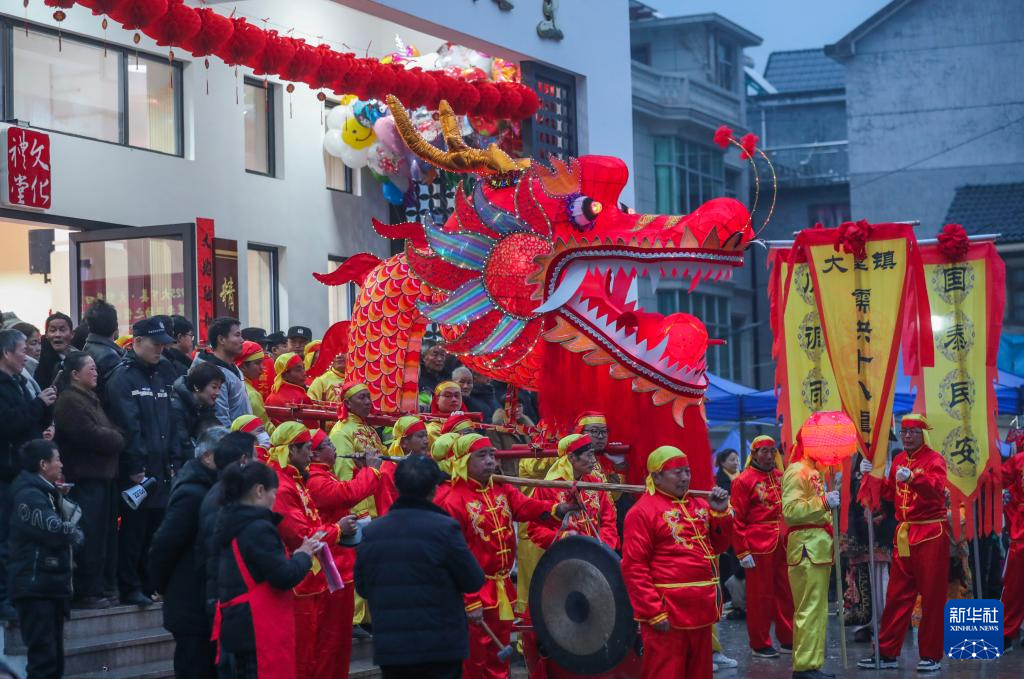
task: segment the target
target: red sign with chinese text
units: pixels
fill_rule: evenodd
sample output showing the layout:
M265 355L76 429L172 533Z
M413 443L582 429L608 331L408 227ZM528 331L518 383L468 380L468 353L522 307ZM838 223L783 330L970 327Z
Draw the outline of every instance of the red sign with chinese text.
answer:
M196 218L196 266L198 306L197 331L197 337L205 341L208 327L214 318L215 308L214 275L214 258L215 254L214 237L215 229L214 220L207 218Z
M17 207L42 210L51 209L51 189L50 138L48 134L32 130L12 126L5 129L4 146L6 154L3 200L5 204Z

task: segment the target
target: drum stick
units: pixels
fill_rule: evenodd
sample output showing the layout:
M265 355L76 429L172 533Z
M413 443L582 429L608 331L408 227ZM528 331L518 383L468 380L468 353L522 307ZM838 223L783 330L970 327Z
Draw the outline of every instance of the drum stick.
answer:
M639 485L592 482L579 481L574 482L559 480L533 479L495 474L491 477L497 481L514 485L543 488L590 490L608 492L625 492L635 494L641 494L647 491L645 486ZM700 497L709 497L711 491L690 489L688 494Z
M483 618L481 618L478 623L485 631L498 648L498 658L503 662L509 662L513 652L512 646L510 645L503 644L495 634Z

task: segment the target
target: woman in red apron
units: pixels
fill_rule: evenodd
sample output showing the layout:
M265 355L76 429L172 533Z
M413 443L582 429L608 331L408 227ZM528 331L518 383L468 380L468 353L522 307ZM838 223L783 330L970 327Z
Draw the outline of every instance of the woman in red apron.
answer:
M234 464L223 473L224 504L218 520L217 541L221 548L218 576L218 601L212 639L218 643L219 661L229 653L234 669L232 676L240 678L296 679L295 630L292 588L299 584L311 568L313 552L321 545L308 537L289 559L275 526L281 517L272 513L278 484L277 474L263 464L252 463L242 467Z

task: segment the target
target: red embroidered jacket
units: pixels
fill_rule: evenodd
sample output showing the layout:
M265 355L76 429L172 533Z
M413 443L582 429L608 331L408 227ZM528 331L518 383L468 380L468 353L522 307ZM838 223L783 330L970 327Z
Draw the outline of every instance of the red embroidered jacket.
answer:
M310 463L308 470L309 476L306 486L310 495L318 510L323 521L335 524L350 513L354 505L377 491L380 484L380 473L369 467L361 469L351 481L339 481L329 466L321 463ZM353 571L355 559L355 549L334 544L331 550L338 570L346 584L353 582Z
M567 520L557 527L548 522L530 522L527 530L530 540L542 549L547 550L556 540L565 536L568 531L575 531L580 534L598 538L612 549L618 548L617 516L615 507L608 493L596 491L578 491L589 521L579 512L571 514ZM571 494L568 490L552 488L537 488L532 497L549 505L571 502ZM599 477L588 473L579 480L589 482L600 482Z
M513 521L535 521L554 511L553 503L543 502L526 496L515 487L493 482L484 487L474 480L456 479L451 485L441 507L460 523L467 544L483 570L487 579L480 591L465 596L466 610L470 611L481 607L489 609L498 607L500 603L514 602L516 598L515 588L508 577L516 556L516 540Z
M322 541L329 545L336 545L340 538L340 530L337 524L325 522L321 517L317 507L312 499L301 474L298 469L290 465L282 468L274 459L267 464L278 474L279 484L273 511L281 515L282 519L277 527L280 535L288 551L289 555L300 546L305 538L321 531L325 532ZM294 590L296 596L306 596L319 593L326 590L326 581L322 570L314 566L315 574L312 570Z
M946 497L947 466L943 456L927 446L923 446L911 455L905 451L898 454L892 462L883 491L883 498L894 502L896 518L899 522L894 540L898 548L901 535L907 537L910 546L943 536L947 520ZM895 476L898 468L906 466L912 471L911 477L906 482L897 482Z
M270 393L265 399L264 406L278 406L282 407L295 404L304 405L313 405L312 400L308 396L305 389L296 385L290 383L284 382L278 391ZM313 419L303 421L304 426L311 429L319 428L320 424L318 420ZM293 418L275 416L271 415L270 419L275 426Z
M1015 543L1024 539L1024 451L1009 457L1002 465L1002 480L1003 486L1008 492L1009 500L1004 509L1010 529L1011 541Z
M717 556L729 547L733 528L732 512L714 512L704 499L687 495L680 501L657 490L654 495L645 493L627 514L625 520L622 571L636 620L650 624L668 620L672 627L680 629L701 628L715 623L720 618L721 604L718 594L719 574Z
M785 535L785 526L782 516L781 486L782 472L776 469L765 472L751 465L743 471L731 483L730 500L734 513L733 546L739 559L751 554L770 554L780 545L780 538Z

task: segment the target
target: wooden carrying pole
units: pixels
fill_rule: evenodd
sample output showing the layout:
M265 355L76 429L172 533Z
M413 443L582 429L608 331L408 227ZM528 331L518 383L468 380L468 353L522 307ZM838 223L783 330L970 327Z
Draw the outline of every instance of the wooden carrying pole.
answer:
M561 480L531 479L512 476L499 475L495 474L491 477L497 481L514 485L542 488L554 488L570 490L590 490L606 492L623 492L635 494L641 494L647 491L643 485L590 482L579 481L575 482ZM710 491L696 490L691 490L687 493L699 497L710 497Z

